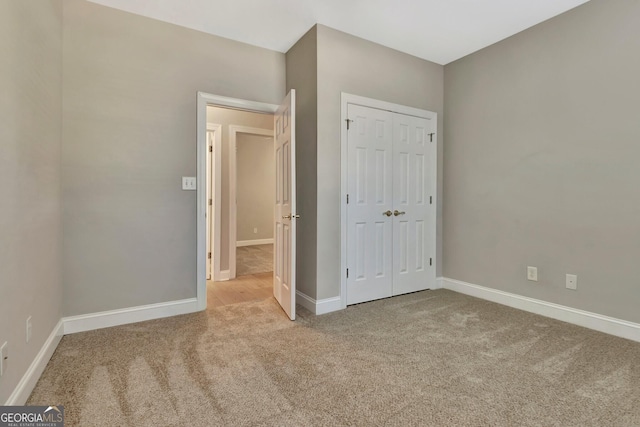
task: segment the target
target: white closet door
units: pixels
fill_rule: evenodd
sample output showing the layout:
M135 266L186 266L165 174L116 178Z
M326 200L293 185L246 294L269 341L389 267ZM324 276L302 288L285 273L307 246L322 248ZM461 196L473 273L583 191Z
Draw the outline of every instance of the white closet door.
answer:
M347 183L349 200L347 206L347 263L348 267L347 290L347 305L391 296L393 275L392 250L392 214L393 156L392 113L386 111L348 104L348 116L350 120L348 134L348 170Z
M393 296L427 289L435 286L435 266L433 262L435 251L435 237L432 226L435 222L435 210L433 200L435 184L432 165L436 153L435 146L430 137L432 126L431 120L393 113L393 214Z

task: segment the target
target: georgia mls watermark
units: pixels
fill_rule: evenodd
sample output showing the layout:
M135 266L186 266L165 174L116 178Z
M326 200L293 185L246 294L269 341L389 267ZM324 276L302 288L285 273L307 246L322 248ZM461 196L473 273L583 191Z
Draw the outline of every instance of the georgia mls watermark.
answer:
M64 406L0 406L0 427L64 427Z

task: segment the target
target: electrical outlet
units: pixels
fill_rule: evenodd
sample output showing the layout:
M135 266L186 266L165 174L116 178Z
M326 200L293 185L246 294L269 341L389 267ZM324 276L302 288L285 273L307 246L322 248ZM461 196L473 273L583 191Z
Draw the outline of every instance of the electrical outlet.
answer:
M527 280L532 281L538 281L538 274L537 267L528 266L527 269Z
M7 369L8 355L8 343L4 342L0 348L0 377L5 373Z
M570 274L566 274L566 288L569 289L573 290L577 290L577 275Z
M258 228L256 227L254 227L253 232L255 234L259 233L258 232Z
M29 316L26 321L26 341L28 344L31 339L32 333L32 316Z

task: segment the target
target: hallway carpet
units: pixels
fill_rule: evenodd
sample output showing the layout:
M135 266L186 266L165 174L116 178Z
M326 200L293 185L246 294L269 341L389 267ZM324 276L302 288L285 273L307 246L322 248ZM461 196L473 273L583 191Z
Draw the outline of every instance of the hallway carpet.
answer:
M336 313L316 317L301 308L298 321L290 322L273 299L214 308L200 313L65 336L28 401L33 405L64 404L68 426L640 426L640 344L448 291L438 289L357 305Z
M273 270L273 244L267 244L263 245L256 245L240 247L236 247L236 276L241 276L274 271Z
M273 297L273 272L268 272L249 275L239 276L234 280L215 282L207 281L207 304L209 308L213 308L231 304L235 304L243 302L255 302Z

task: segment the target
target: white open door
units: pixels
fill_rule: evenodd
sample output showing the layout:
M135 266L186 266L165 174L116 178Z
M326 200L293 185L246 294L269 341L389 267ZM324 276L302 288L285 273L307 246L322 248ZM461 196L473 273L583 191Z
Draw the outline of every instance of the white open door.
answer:
M295 170L295 90L292 89L276 112L274 118L276 177L276 196L274 218L274 296L291 320L295 320L295 297L296 293L295 280L296 246L296 195Z

